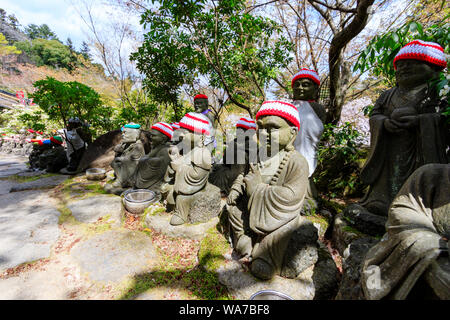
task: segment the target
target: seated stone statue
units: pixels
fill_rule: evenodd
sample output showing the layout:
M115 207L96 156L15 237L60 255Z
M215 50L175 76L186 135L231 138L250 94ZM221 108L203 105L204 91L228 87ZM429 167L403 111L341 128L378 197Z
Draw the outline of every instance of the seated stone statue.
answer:
M69 163L66 168L62 169L61 173L66 174L74 174L77 172L79 164L88 144L91 142L92 138L90 133L83 122L78 118L77 117L69 119L67 128L62 130L62 135L65 139L66 143L66 148L67 156Z
M367 211L372 214L386 217L391 203L405 181L416 169L425 164L432 163L448 163L446 152L449 145L448 136L449 129L442 114L446 107L446 103L439 98L437 91L432 85L432 80L439 78L439 74L446 65L446 59L442 48L439 44L416 40L409 43L400 50L394 59L394 66L396 73L397 86L388 90L382 94L376 102L370 117L371 148L369 156L361 172L362 183L369 185L369 190L359 204L352 206L351 210Z
M152 126L150 131L151 137L151 149L150 153L141 157L138 164L135 172L134 183L133 187L140 189L149 189L156 192L160 191L159 189L162 183L170 161L168 150L170 146L169 142L172 138L173 132L172 126L164 122L158 122Z
M45 170L48 172L54 173L59 172L62 168L66 167L68 163L65 150L62 146L63 141L60 136L53 136L49 139L29 139L33 144L33 149L29 157L30 169L36 169Z
M248 257L251 262L250 269L253 275L262 279L270 279L276 274L282 274L284 257L292 234L301 226L303 218L300 213L306 193L308 184L308 165L306 159L294 149L294 141L297 136L300 123L298 112L295 106L289 103L278 101L265 101L256 115L259 142L261 146L257 165L250 164L250 172L237 178L227 200L227 208L233 241L234 250L243 257ZM266 148L268 157L263 156L262 148Z
M317 73L313 70L302 68L293 78L291 82L291 86L293 90L293 100L292 104L296 106L299 114L301 125L296 139L294 143L295 149L304 156L308 163L309 169L309 185L304 204L307 211L317 208L317 191L313 182L312 177L317 165L317 150L324 128L323 124L325 121L326 115L324 107L317 102L319 95L320 78Z
M179 122L170 123L173 130L173 133L172 138L170 142L175 145L182 141L181 140L182 134L181 136L181 131L179 131L177 130L181 128L180 127Z
M213 184L219 187L224 194L228 195L231 187L236 178L241 174L248 173L249 167L249 149L252 148L254 154L256 157L256 124L254 120L248 117L241 117L236 125L236 138L227 145L224 155L222 163L214 164L209 180Z
M366 299L404 299L413 297L421 299L450 299L450 191L450 164L427 164L416 170L407 180L393 201L389 211L386 227L387 232L380 242L370 249L365 257L362 270L361 283Z
M113 182L105 184L105 190L108 192L120 195L124 190L132 186L132 178L140 159L145 153L143 144L139 138L140 136L140 124L129 123L122 128L122 141L114 149L115 153L115 157L110 166L113 168L115 178Z
M165 178L166 184L161 187L161 193L167 197L167 203L176 207L170 222L171 225L181 225L188 222L205 222L215 215L217 216L220 210L220 190L207 182L212 165L211 152L205 147L204 142L209 134L211 133L212 127L207 117L198 113L190 112L183 117L179 123L181 128L179 129L183 135L182 143L177 145L183 149L181 156L178 147L172 146L169 150L169 154L171 161Z

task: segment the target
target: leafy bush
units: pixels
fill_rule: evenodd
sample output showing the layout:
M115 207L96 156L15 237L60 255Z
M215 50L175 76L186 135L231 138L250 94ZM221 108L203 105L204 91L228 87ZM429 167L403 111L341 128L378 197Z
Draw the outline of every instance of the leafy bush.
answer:
M367 155L367 151L358 145L357 140L360 134L348 121L342 126L338 127L327 123L318 149L318 164L313 175L313 179L319 192L329 198L350 196L357 197L362 196L364 187L360 180L359 172L364 160Z
M50 120L56 121L65 128L70 117L76 117L91 124L92 133L94 136L115 129L119 125L112 120L113 111L110 107L104 106L98 93L91 88L81 83L75 81L67 82L61 82L48 76L46 79L37 81L32 85L37 89L31 96L39 106L48 116Z

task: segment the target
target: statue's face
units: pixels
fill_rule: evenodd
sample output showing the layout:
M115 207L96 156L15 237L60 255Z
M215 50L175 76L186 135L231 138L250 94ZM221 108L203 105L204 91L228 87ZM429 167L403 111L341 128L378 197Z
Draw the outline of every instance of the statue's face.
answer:
M306 101L311 100L315 100L317 97L318 89L318 85L311 80L309 79L304 78L300 78L294 82L293 89L293 94L294 100L304 100Z
M256 130L251 129L247 130L246 130L242 128L237 128L236 130L236 134L238 146L241 150L241 148L246 151L248 151L250 147L250 146L254 146L251 144L256 144Z
M128 128L124 128L124 129L122 132L122 141L125 142L136 142L138 139L140 134L140 130L138 129Z
M419 60L406 59L404 60L400 60L396 62L397 69L395 75L398 83L400 87L411 88L423 84L437 76L440 72L435 70L432 66L424 62Z
M268 153L272 150L284 150L288 144L293 143L298 131L296 127L291 126L286 120L280 117L270 115L259 118L257 122L258 130L258 142L263 145L266 144Z
M195 112L200 113L208 109L208 99L200 98L198 98L194 100L194 106Z
M150 130L151 138L151 146L154 147L163 144L167 142L169 138L164 134L157 130L153 129Z

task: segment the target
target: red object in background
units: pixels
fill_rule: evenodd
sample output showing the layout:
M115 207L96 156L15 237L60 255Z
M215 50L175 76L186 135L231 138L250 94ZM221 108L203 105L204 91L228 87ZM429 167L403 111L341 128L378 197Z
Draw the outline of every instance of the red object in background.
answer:
M24 92L22 91L17 91L16 93L16 97L19 99L23 99L24 97Z

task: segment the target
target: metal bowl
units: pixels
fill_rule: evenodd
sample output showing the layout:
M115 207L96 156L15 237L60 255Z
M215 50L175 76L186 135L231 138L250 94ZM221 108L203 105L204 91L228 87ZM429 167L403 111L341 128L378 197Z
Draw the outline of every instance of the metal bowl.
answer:
M273 290L262 290L257 292L250 297L250 300L294 300L294 299L287 295L283 293Z
M86 178L89 180L103 180L106 176L106 170L101 168L91 168L86 170Z
M123 198L123 203L126 210L131 213L138 215L143 213L148 206L152 203L156 201L156 195L153 191L146 189L129 189L122 194Z

